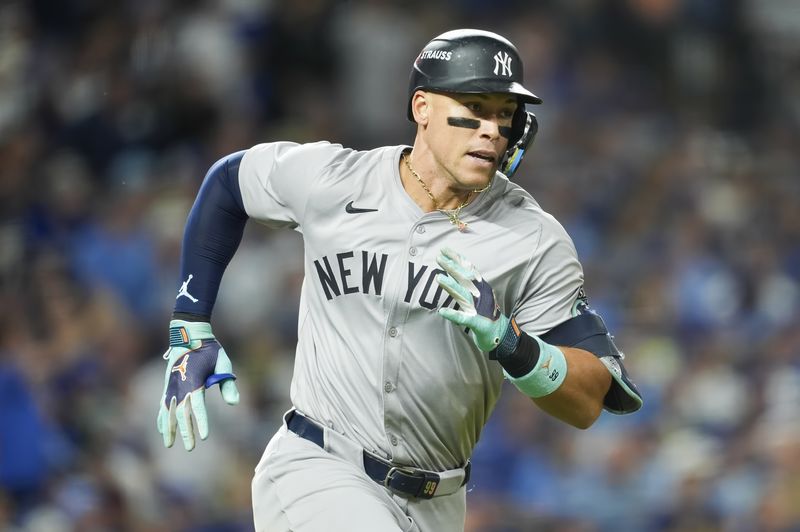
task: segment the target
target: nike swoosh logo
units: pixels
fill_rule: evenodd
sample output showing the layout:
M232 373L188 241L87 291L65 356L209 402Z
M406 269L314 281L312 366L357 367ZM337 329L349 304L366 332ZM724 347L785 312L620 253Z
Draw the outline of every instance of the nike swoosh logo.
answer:
M351 201L345 206L345 210L347 213L354 214L360 213L375 212L379 209L358 208L353 206L353 201Z

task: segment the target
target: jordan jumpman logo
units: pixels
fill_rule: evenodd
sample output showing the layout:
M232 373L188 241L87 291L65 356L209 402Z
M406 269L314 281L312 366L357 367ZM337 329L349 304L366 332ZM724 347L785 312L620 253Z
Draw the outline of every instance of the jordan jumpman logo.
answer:
M188 298L195 303L199 301L199 300L191 295L188 291L188 285L194 276L190 273L187 280L183 282L177 296L176 297L176 301L179 297L184 296Z

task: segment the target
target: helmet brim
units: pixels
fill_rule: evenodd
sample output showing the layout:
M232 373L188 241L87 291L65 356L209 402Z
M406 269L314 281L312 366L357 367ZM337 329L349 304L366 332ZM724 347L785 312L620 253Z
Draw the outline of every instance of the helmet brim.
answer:
M423 86L416 88L414 92L420 90L437 93L454 94L484 94L488 93L509 94L517 96L521 104L532 104L537 105L542 103L542 99L537 96L528 90L518 82L492 79L484 79L482 80L471 80L459 84L458 88L436 87L427 87ZM411 106L411 100L409 100L407 112L408 119L413 122L414 121Z
M463 83L458 88L452 89L446 89L432 88L431 90L437 92L466 93L464 94L485 93L513 94L518 97L522 103L537 104L541 104L543 100L528 90L518 82L494 79L478 79Z

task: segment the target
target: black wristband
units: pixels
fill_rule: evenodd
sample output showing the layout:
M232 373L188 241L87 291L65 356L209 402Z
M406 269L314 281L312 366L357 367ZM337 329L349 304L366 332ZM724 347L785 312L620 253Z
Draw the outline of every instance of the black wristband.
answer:
M497 348L489 353L489 359L496 359L508 374L514 378L518 378L528 374L537 365L540 349L538 342L533 338L518 328L513 318L512 318L505 334Z
M190 322L210 322L210 316L208 316L183 312L173 312L172 319L176 320L180 320Z

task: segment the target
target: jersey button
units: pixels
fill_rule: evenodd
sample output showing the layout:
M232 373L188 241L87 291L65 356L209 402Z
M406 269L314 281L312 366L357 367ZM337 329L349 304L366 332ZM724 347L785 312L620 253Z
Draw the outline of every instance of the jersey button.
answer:
M411 247L409 250L409 254L413 256L416 256L417 254L417 248L415 247Z
M396 436L391 434L390 441L393 446L397 446L398 442L398 440Z
M396 337L398 332L396 328L394 327L393 327L389 329L389 333L390 337Z
M425 233L426 229L425 229L424 225L419 225L418 227L417 225L416 232L420 234L421 234Z
M394 390L394 386L390 381L386 381L384 385L384 390L386 393L390 393Z

